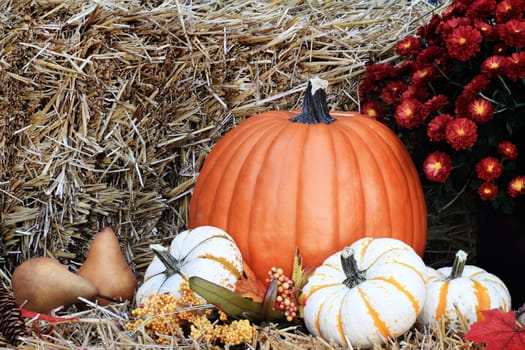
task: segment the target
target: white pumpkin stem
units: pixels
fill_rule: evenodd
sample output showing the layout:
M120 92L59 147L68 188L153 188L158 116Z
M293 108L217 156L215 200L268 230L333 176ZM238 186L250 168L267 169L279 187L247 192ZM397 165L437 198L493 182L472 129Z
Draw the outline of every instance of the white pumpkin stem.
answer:
M159 244L151 244L150 248L163 264L166 268L166 271L163 273L169 277L180 272L180 262L172 256L168 250L163 246Z
M458 250L455 257L451 271L450 276L447 278L450 280L461 277L463 273L464 269L467 259L468 255L465 251L461 250Z
M328 106L326 100L326 89L328 82L315 76L309 80L304 97L302 113L289 120L293 122L298 122L306 124L317 124L321 123L328 124L336 120L330 116Z
M357 267L357 263L354 256L354 250L349 247L345 247L341 253L341 263L343 271L345 274L346 278L342 283L349 288L353 288L362 282L366 280L365 271L361 270Z

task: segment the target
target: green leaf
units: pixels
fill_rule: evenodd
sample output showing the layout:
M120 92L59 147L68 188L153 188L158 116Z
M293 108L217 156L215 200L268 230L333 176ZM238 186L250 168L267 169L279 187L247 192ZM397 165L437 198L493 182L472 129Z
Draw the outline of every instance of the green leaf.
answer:
M265 310L265 315L262 314L263 307L262 303L253 301L217 284L196 276L189 278L189 283L192 290L212 304L219 308L229 316L237 319L246 318L254 322L269 321L273 321L283 319L284 315L279 311L273 309Z

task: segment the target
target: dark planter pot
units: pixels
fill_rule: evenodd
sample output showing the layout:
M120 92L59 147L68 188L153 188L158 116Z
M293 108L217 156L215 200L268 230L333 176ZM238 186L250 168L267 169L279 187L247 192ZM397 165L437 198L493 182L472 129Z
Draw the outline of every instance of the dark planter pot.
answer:
M477 217L478 221L477 254L477 260L476 265L497 276L505 283L511 294L513 309L517 309L523 305L525 301L525 282L521 271L521 267L524 262L525 252L525 206L518 207L512 215L502 213L493 209L491 205L487 203L481 203L478 209Z

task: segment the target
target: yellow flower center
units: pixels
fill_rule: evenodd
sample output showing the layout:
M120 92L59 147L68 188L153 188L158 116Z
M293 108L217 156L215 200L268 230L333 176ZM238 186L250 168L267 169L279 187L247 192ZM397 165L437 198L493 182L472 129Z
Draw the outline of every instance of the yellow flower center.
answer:
M440 162L436 162L433 164L434 170L435 170L439 171L442 167L442 164Z
M494 168L494 165L493 164L489 164L486 169L487 172L493 172Z
M474 110L476 114L480 115L484 114L485 110L484 106L480 104L476 104L474 107Z
M458 129L457 131L457 135L462 136L466 135L465 134L465 130L463 129Z
M515 181L513 185L514 189L520 192L525 188L525 182L523 181Z
M458 43L461 45L464 45L467 41L465 37L462 37L460 38Z

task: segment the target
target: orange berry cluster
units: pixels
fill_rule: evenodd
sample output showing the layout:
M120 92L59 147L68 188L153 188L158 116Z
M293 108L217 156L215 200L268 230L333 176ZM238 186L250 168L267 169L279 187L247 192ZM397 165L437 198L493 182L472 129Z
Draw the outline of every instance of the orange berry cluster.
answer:
M212 324L210 320L206 319L198 324L192 324L191 327L190 337L194 339L199 339L203 342L213 343L218 341L226 345L233 346L248 342L251 342L257 333L256 329L247 319L235 320L228 324Z
M180 336L184 334L183 325L190 325L190 338L192 338L211 343L218 342L231 346L251 341L256 333L255 327L250 324L248 320L234 321L230 323L218 324L227 320L227 315L219 311L219 320L214 324L208 319L212 312L212 308L202 306L204 301L193 292L187 282L183 282L179 289L180 295L179 297L166 293L150 295L144 304L130 312L137 320L128 322L124 327L128 330L135 331L142 327L146 333L159 344L167 344L171 341L170 336Z
M268 272L268 276L265 282L269 283L274 280L278 280L278 289L276 298L274 308L283 312L287 321L290 322L297 316L298 308L297 295L297 291L295 287L295 282L291 279L284 275L284 271L280 268L272 267Z

